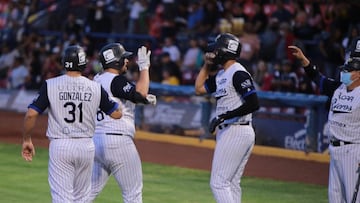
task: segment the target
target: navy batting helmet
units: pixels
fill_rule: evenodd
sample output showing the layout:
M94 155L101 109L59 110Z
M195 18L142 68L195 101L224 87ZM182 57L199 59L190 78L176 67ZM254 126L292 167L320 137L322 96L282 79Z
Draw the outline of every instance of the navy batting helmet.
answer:
M234 60L240 56L240 54L242 46L238 38L235 36L229 33L222 33L224 34L220 34L215 38L215 42L209 44L208 46L208 50L214 52L216 56L215 55L214 62L216 64L223 64L228 60Z
M62 59L62 63L64 67L67 71L81 71L85 69L87 63L86 54L83 48L78 45L70 45L72 46L68 46L65 50Z
M104 69L110 68L114 68L119 70L123 67L124 63L124 59L132 55L132 52L130 52L126 51L124 47L119 43L112 43L105 45L100 51L99 55L99 59Z

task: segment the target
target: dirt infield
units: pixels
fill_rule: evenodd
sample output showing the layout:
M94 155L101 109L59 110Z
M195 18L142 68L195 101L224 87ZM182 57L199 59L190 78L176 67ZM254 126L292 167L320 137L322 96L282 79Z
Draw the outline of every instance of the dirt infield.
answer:
M306 161L266 156L262 156L253 154L250 158L249 162L245 170L245 176L273 179L285 181L290 181L308 183L320 185L327 185L328 181L328 163L323 163L311 161ZM200 148L196 147L173 144L144 140L135 140L137 146L141 157L144 162L148 162L197 169L210 170L213 151L212 149ZM0 111L0 142L13 143L20 144L23 121L24 114L4 111ZM32 136L33 142L36 147L40 146L44 147L48 147L48 141L45 134L47 123L47 116L42 115L37 122L36 127Z

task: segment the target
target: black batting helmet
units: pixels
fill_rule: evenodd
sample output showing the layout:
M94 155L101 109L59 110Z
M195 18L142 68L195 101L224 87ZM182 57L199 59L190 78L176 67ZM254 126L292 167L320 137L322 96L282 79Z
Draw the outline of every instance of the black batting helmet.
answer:
M70 45L72 46L68 46L65 50L62 59L62 63L64 67L67 71L81 71L85 69L87 62L86 54L84 50L81 46L77 45Z
M351 43L350 48L350 57L360 57L360 36L357 36L359 37L354 38Z
M343 71L351 72L352 71L360 71L360 58L358 57L351 57L344 65L340 67Z
M234 60L240 56L240 54L242 46L238 38L235 36L229 33L222 33L224 34L220 34L215 38L215 42L209 44L208 46L208 50L215 53L214 63L217 64L223 64L228 60Z
M104 69L110 68L114 68L119 70L123 67L124 63L124 59L132 55L132 52L130 52L126 51L124 47L119 43L111 43L106 45L100 50L99 57L100 63L101 63Z

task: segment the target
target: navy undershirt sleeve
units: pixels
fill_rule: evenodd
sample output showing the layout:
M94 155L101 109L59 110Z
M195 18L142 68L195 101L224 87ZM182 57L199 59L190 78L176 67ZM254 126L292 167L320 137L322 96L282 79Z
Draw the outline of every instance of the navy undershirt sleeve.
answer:
M146 104L148 102L146 98L136 91L136 87L133 83L128 80L123 76L121 75L117 75L113 80L111 84L111 91L114 96L118 98L128 100L133 102L134 103L142 103Z
M216 91L216 79L215 81L216 76L214 74L213 76L209 76L209 78L205 81L205 85L204 85L207 92L208 93L212 93Z
M100 109L108 115L109 115L115 111L118 107L118 103L114 102L114 101L109 99L109 96L107 92L101 86L101 94Z
M42 113L48 106L49 108L50 103L48 98L47 89L47 84L45 81L40 88L38 94L37 98L34 99L32 103L27 107L33 109L39 113Z
M237 71L233 76L233 85L237 92L239 92L242 97L245 98L249 95L255 93L256 91L253 81L251 77L247 72L243 71Z

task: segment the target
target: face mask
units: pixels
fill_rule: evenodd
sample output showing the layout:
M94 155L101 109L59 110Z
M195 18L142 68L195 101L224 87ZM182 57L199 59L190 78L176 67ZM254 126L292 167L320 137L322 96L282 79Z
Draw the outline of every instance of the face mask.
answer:
M346 72L342 71L341 73L340 71L340 81L343 83L347 86L351 85L353 82L351 79L351 74L350 72Z

